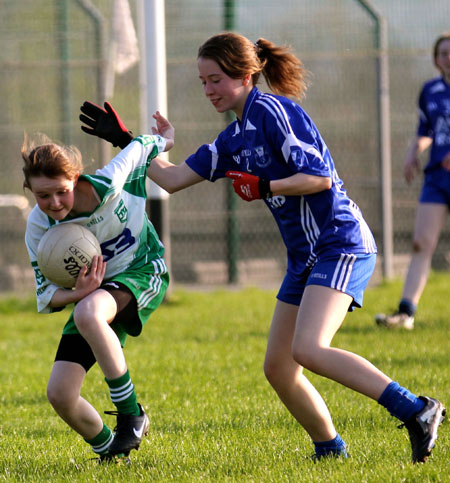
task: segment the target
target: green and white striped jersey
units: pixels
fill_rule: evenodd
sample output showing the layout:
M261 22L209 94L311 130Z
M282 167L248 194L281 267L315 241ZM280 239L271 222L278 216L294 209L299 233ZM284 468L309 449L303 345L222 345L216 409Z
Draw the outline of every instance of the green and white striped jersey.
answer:
M160 136L145 135L136 138L104 167L97 170L94 175L84 175L80 177L92 184L100 200L98 207L92 212L73 217L68 216L59 223L73 222L85 227L95 235L101 246L103 258L107 263L105 278L107 280L127 270L137 270L144 266L155 273L165 273L167 268L163 259L164 248L146 213L146 188L147 170L152 159L165 149L166 140ZM46 231L58 222L49 217L36 205L28 217L25 240L31 263L35 272L36 290L38 312L45 313L53 312L48 305L54 293L59 287L44 277L37 264L37 250L39 242Z

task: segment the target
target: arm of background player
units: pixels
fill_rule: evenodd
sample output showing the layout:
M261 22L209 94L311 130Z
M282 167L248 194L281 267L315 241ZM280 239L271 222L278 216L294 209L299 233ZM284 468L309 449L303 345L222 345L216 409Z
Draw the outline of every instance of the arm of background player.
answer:
M151 162L150 166L147 171L149 177L157 184L169 193L173 193L180 190L198 183L205 180L195 172L184 162L180 165L176 165L168 161L158 157L156 157Z
M432 143L432 138L427 136L416 136L410 144L404 162L404 177L408 184L411 182L420 171L420 161L418 157L421 153L427 149Z

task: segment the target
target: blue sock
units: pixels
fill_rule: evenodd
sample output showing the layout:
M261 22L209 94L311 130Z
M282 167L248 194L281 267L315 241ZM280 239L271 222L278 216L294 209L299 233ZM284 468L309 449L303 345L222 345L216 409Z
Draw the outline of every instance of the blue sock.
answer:
M406 299L402 299L399 304L399 312L401 313L405 313L409 316L414 316L415 313L417 308L417 305L413 304L410 300Z
M378 403L387 409L390 413L390 414L404 422L411 418L413 415L422 410L425 405L424 401L423 401L406 389L401 386L396 382L392 381L386 388L380 397Z
M313 442L315 447L315 453L318 458L329 455L339 455L347 457L346 446L345 442L342 439L338 433L335 438L329 441L319 442Z

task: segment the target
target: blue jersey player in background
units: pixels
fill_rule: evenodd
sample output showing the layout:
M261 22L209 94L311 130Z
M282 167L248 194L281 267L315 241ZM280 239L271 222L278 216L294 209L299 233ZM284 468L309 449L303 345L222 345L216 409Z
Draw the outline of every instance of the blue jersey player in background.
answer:
M376 248L373 237L356 204L347 196L329 151L314 123L300 106L283 95L300 98L305 90L305 71L299 59L286 47L261 39L254 43L239 34L223 33L208 39L198 51L198 71L205 95L220 114L231 110L237 117L212 143L203 145L183 163L176 165L158 157L153 159L148 170L149 176L163 188L172 193L204 180L214 181L227 177L232 179L235 192L246 201L263 200L274 216L287 249L288 262L287 271L278 294L269 337L264 368L267 378L286 407L308 433L314 443L316 459L328 456L347 457L346 444L336 430L325 402L305 376L303 368L340 383L377 401L403 422L409 431L413 462L425 462L435 443L438 428L446 410L438 400L413 394L356 354L331 346L331 342L349 310L362 305L363 293L375 266ZM83 130L117 144L115 138L127 131L122 121L99 107L87 102L81 108L91 116L79 118L87 124ZM261 73L272 91L278 95L262 93L256 86ZM164 125L162 116L156 112L155 117L160 128ZM166 136L170 124L167 120L164 132Z
M408 185L420 170L419 155L431 146L429 160L424 169L424 182L417 209L413 242L413 251L398 309L393 315L377 314L376 323L389 328L398 328L413 329L415 312L428 278L432 259L439 237L447 217L450 205L450 32L439 37L434 44L433 53L434 63L441 75L424 83L419 98L419 121L416 136L411 143L404 162L404 175Z

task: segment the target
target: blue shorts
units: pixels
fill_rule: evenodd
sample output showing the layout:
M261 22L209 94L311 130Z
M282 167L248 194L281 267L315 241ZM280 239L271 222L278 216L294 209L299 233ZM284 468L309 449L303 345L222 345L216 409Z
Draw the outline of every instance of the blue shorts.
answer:
M350 295L353 299L348 310L351 311L356 307L361 308L363 301L363 294L375 267L376 261L376 254L343 254L332 257L324 258L319 259L313 267L305 270L301 273L294 273L288 270L283 281L277 296L280 301L299 306L306 286L311 285L319 285L329 287Z
M429 172L425 173L424 183L419 200L420 203L434 203L447 205L450 209L450 173L442 168L438 169L435 169Z

